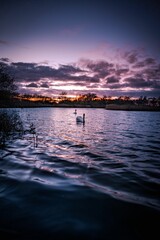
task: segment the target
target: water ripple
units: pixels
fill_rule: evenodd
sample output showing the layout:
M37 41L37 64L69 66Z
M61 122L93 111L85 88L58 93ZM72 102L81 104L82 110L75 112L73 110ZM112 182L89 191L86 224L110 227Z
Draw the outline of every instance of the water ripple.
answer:
M18 213L23 212L24 216L30 215L33 209L35 219L39 216L44 217L44 221L38 219L40 227L42 222L47 229L51 226L57 229L64 219L64 229L74 223L75 229L93 229L102 229L94 219L93 224L89 224L85 212L90 205L85 198L103 198L104 196L109 200L111 197L113 203L116 200L128 203L138 204L142 206L146 206L152 209L160 210L159 198L160 182L159 178L160 174L160 164L159 160L160 150L160 145L159 132L154 130L160 120L159 113L142 113L146 116L143 116L138 112L129 113L119 112L119 118L111 111L99 110L96 116L96 110L92 109L85 110L87 116L85 125L77 125L71 109L62 110L60 109L27 109L20 112L27 126L31 121L35 124L37 133L37 145L34 144L35 138L32 134L26 134L22 139L9 143L7 147L0 152L0 196L3 208L14 205L19 206ZM86 204L85 210L82 215L82 219L77 217L73 214L68 214L69 210L78 211L78 217L80 214L72 200L78 199L81 209L82 207L80 200ZM69 217L68 220L64 218L63 209ZM62 203L64 198L68 205L69 209ZM46 212L40 206L44 201ZM19 219L20 215L16 214L14 219ZM54 199L55 206L50 202ZM24 207L28 213L21 209ZM63 114L63 121L60 119ZM72 206L68 203L71 200ZM93 208L96 209L96 202ZM51 216L50 211L55 215ZM51 210L47 208L47 203ZM60 206L62 210L57 207ZM90 223L93 221L89 219ZM53 217L56 216L57 220Z

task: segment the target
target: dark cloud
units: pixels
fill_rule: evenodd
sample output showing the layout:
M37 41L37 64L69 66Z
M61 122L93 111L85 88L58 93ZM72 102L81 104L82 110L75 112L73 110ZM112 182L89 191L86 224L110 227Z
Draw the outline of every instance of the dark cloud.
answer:
M151 58L147 58L143 61L146 63L144 64L148 66L149 65L155 65L156 64L156 60L150 57Z
M26 87L33 88L38 88L38 85L35 83L31 83L27 85L26 86Z
M32 69L38 65L35 63L30 63L18 62L14 63L13 61L12 66L13 66L17 68L24 69L24 70L27 69Z
M49 85L47 83L43 83L39 86L42 88L49 88Z
M129 69L127 68L122 68L117 70L116 69L115 74L119 76L124 75L129 72Z
M88 69L95 73L96 77L99 78L104 78L109 75L113 72L114 68L113 69L114 65L113 64L106 61L94 61L96 62L88 60L89 61L85 63L87 63L86 66Z
M66 74L71 74L85 72L83 70L77 67L75 67L71 65L60 65L59 69L58 69L61 73Z
M95 82L99 82L99 78L94 76L94 77L87 76L86 74L81 75L77 75L77 74L81 74L85 71L81 69L70 65L60 65L58 69L48 66L37 65L36 63L29 63L19 62L13 63L15 62L12 63L7 65L7 66L9 70L18 82L30 82L28 83L34 82L38 82L42 79L50 79L53 81L57 81L55 80L62 81L76 81Z
M124 57L128 63L133 64L137 62L138 60L138 55L139 55L137 51L135 50L131 50L133 51L129 51L124 54Z
M149 68L155 66L157 63L155 59L151 58L147 58L142 61L138 61L137 63L133 65L133 68Z
M123 90L124 86L125 88L127 84L126 83L122 83L118 82L119 83L108 84L107 82L104 86L104 87L109 89L112 90L114 89L120 91L118 90Z
M8 58L0 58L0 61L9 63L10 61L10 59Z
M126 85L126 84L114 84L110 86L110 89L122 89L127 86Z
M105 71L111 68L113 68L114 65L111 63L106 62L108 61L102 61L96 62L90 61L87 65L87 67L93 71L94 72L98 72Z
M133 91L139 91L143 89L150 89L153 91L158 92L160 88L160 66L155 59L151 58L145 58L139 62L137 53L133 52L129 52L125 57L129 60L128 65L123 63L121 64L114 64L107 61L100 61L86 60L79 64L59 65L59 67L52 67L48 65L42 65L35 63L16 62L12 62L7 58L1 58L0 62L7 70L12 75L19 85L20 92L25 92L25 88L27 92L33 92L34 88L38 88L38 92L43 93L41 92L50 94L53 91L57 91L53 88L58 86L58 87L63 89L63 86L75 86L84 87L89 90L95 89L101 87L101 89L109 89L112 91L116 90L121 91L127 87L133 89ZM136 64L140 66L139 68L135 68ZM130 65L131 61L133 63Z
M112 63L110 63L106 61L95 61L87 59L81 59L80 62L81 67L86 69L86 74L87 72L89 73L93 73L95 77L99 78L103 78L102 79L109 75L115 71L113 67L114 67L114 64Z
M0 40L0 44L7 45L10 43L4 40Z
M127 87L136 88L151 88L156 87L153 85L155 85L153 81L151 81L143 79L135 78L126 78L125 81L127 83Z
M20 82L37 82L41 79L46 78L51 78L55 76L57 71L54 69L48 66L39 66L35 63L27 63L20 62L16 63L12 63L9 67L9 69L14 75L16 80Z
M148 68L142 70L141 73L142 75L143 73L143 77L144 75L146 79L150 80L154 80L159 81L160 79L160 65L156 65L158 66L155 66Z
M99 81L99 78L95 77L91 77L86 75L82 75L80 76L76 76L72 77L71 75L70 80L79 81L85 82L86 84L89 83L99 83L100 79Z
M109 84L118 83L119 81L119 79L113 76L112 77L108 77L106 80L107 83Z
M133 64L133 68L144 68L146 66L144 61L140 61L142 62L137 62L134 66Z

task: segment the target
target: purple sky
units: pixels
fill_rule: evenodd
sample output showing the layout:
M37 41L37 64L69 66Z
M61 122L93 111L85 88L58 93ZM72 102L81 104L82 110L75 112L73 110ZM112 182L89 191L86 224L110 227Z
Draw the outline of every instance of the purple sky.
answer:
M160 96L160 30L159 25L160 19L159 10L159 5L153 0L129 1L125 0L95 1L65 1L41 0L37 1L31 0L0 0L0 61L14 77L19 87L19 91L23 93L37 93L51 96L59 93L65 90L69 94L76 94L90 92L100 95L113 95L117 96L122 95L139 96L143 95L148 96Z

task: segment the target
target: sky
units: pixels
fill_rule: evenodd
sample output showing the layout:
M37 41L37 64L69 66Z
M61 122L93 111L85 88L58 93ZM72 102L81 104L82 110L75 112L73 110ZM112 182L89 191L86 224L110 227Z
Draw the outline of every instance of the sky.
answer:
M160 96L160 8L156 0L108 0L103 1L99 0L86 1L66 0L0 0L0 62L14 78L20 93L39 94L50 96L59 95L63 90L69 95L85 94L89 92L94 93L100 96L108 95L117 96L125 95L130 96Z

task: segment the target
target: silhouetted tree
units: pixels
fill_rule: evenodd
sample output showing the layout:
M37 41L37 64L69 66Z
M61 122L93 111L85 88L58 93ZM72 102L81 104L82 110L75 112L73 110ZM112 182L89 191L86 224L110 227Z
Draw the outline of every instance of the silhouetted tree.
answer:
M92 101L98 96L96 94L92 93L88 93L83 95L85 101Z
M59 96L59 98L61 101L65 101L67 98L67 92L63 91L62 91Z
M12 96L16 94L17 86L15 84L14 78L9 75L6 71L2 65L0 65L0 99L5 100L11 98Z
M1 110L0 113L0 147L1 147L5 146L6 140L9 140L22 136L24 131L23 130L23 124L19 115L15 112L11 111Z

